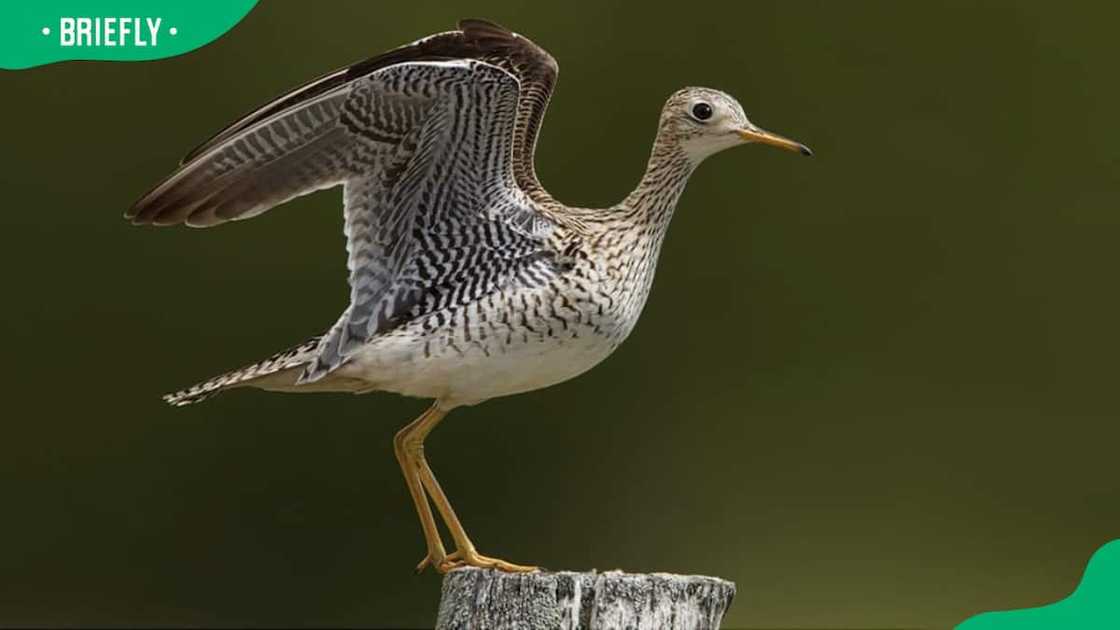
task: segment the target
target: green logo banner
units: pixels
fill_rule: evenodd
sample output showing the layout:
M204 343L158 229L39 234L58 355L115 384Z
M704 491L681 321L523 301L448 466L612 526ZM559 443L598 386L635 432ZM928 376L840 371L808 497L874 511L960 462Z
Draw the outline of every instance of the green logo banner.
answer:
M234 27L257 4L255 0L6 0L0 3L0 68L14 70L67 60L132 61L160 59L185 53L210 43Z
M1035 608L985 613L971 618L957 626L956 630L1115 630L1120 627L1120 540L1114 540L1098 550L1089 561L1080 584L1067 598L1051 604Z

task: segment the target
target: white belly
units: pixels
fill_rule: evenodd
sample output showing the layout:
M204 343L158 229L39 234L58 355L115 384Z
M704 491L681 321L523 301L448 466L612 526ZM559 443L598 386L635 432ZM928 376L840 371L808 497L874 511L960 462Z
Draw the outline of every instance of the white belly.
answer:
M367 382L370 390L390 391L410 396L439 399L448 405L474 404L488 399L547 387L577 376L601 362L627 337L637 320L649 289L649 279L642 276L624 291L616 291L627 299L612 299L578 292L579 286L562 295L549 287L504 294L412 321L402 327L375 338L336 371L339 375Z
M512 339L510 343L487 343L479 339L471 343L460 340L451 348L425 354L425 340L408 334L391 335L377 340L355 355L351 361L339 369L340 375L360 379L370 384L370 388L416 397L440 399L449 405L470 405L489 399L547 387L572 378L590 369L607 357L616 346L607 338L582 330L573 338L570 333L563 338L527 335Z

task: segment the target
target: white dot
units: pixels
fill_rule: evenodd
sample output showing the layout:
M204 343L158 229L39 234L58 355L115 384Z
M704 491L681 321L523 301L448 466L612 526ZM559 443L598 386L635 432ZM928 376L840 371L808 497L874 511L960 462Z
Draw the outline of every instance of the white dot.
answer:
M170 35L174 36L177 35L178 31L176 27L171 27L169 30Z
M50 28L48 27L44 27L41 29L41 33L45 36L50 34Z

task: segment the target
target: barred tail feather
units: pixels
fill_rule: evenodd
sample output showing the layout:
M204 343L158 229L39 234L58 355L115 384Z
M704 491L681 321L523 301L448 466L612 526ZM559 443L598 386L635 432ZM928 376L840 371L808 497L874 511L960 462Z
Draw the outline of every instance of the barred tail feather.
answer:
M200 402L228 388L249 384L253 381L291 368L303 366L312 359L321 337L315 337L299 345L276 354L262 361L225 373L176 392L164 395L163 400L173 406L183 406Z

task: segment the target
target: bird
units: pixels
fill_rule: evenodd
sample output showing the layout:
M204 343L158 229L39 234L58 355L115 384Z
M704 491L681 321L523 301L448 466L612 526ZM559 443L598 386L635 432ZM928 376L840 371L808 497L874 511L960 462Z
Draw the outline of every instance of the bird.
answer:
M734 98L716 89L688 86L670 95L662 108L646 170L632 193L608 208L571 207L558 201L542 187L533 164L538 136L557 78L558 64L549 53L529 39L486 19L463 19L454 30L438 33L329 73L292 90L236 120L186 155L176 170L136 201L124 215L135 225L208 227L254 217L302 194L342 186L350 304L329 329L288 350L163 397L174 407L195 403L228 389L247 387L284 392L389 392L433 401L428 409L394 435L393 448L420 522L427 551L416 571L431 566L441 574L464 565L521 573L538 569L480 554L432 471L424 450L425 438L454 408L548 387L580 375L606 359L632 332L650 292L663 239L689 177L703 160L730 147L757 143L811 156L807 146L754 125ZM438 531L435 512L443 521L455 547L449 552Z

